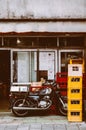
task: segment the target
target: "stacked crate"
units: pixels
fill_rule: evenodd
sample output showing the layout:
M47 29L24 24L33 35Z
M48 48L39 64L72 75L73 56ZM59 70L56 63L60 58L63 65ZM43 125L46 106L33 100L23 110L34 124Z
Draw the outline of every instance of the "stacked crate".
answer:
M60 94L63 96L67 96L67 79L68 75L67 77L67 72L60 72L56 73L56 82L59 87L60 87Z
M82 65L80 64L69 64L68 67L68 121L75 121L73 122L78 121L82 121Z

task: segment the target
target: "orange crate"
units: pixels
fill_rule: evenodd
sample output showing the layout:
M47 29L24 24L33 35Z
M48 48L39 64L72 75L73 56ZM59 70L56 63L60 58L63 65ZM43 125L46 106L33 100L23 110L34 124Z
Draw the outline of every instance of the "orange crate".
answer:
M68 110L73 110L77 109L78 110L82 110L82 99L68 99Z
M83 121L82 120L82 110L76 110L74 111L68 111L68 121L79 122Z
M73 76L75 77L71 76L69 77L68 78L68 88L72 87L76 87L81 88L82 86L82 77L78 76Z
M74 99L81 99L82 97L82 88L79 88L75 87L77 88L73 87L69 87L71 88L68 88L68 98L71 99L71 98Z

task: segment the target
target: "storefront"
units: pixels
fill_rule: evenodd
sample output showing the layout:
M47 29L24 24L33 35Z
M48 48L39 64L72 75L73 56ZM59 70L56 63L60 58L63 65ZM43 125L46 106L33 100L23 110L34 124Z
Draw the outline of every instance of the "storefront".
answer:
M0 100L4 102L6 99L8 100L8 96L10 91L10 87L13 86L29 85L32 82L40 81L41 77L43 77L50 82L54 80L57 72L67 72L68 67L69 59L73 58L84 59L84 61L86 61L85 56L86 58L86 18L85 13L84 13L86 9L85 6L85 0L84 0L77 2L77 0L71 0L70 2L67 0L65 2L62 0L56 0L52 1L46 0L46 2L42 0L38 1L38 3L35 2L35 0L31 1L30 0L24 1L11 1L5 0L7 1L3 4L2 0L0 6L1 6L0 11L2 12L0 15L0 74L1 72L0 79L0 90L1 88L0 95ZM7 111L8 101L7 101L7 107L6 105L1 108L3 111L5 107Z
M31 83L32 82L36 82L41 80L41 76L50 82L54 80L57 72L67 72L69 59L74 58L84 58L85 46L85 37L79 36L68 37L48 36L40 36L42 37L36 36L25 36L21 37L13 36L8 36L6 37L1 37L0 47L1 45L0 52L1 62L0 67L1 69L0 70L2 75L0 76L1 86L2 89L2 83L4 87L3 92L1 88L1 93L2 97L4 97L8 98L9 93L11 85L12 86L16 86L27 85Z

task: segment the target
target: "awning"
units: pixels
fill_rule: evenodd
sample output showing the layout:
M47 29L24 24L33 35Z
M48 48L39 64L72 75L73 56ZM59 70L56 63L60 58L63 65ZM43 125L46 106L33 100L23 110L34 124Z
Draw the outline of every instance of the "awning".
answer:
M55 32L62 33L60 32L65 33L65 32L72 33L70 32L79 33L77 32L82 33L86 33L86 21L82 21L80 22L76 21L70 22L72 21L68 21L60 22L62 21L51 22L53 21L49 22L42 22L44 21L40 22L35 22L31 21L33 22L0 22L0 33L8 33L12 32L19 33L36 32L53 32L57 33Z

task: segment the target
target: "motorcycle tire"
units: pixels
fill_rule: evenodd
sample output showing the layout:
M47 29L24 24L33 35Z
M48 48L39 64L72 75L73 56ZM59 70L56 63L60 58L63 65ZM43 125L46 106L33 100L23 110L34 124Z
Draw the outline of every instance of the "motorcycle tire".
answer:
M67 116L67 109L62 106L64 105L60 104L59 106L59 110L60 114L64 115L62 116Z
M16 116L20 117L24 117L28 115L28 110L14 110L13 107L17 107L22 105L23 103L23 99L18 99L13 103L12 110L13 114ZM28 106L28 101L26 101L24 105L24 106Z

